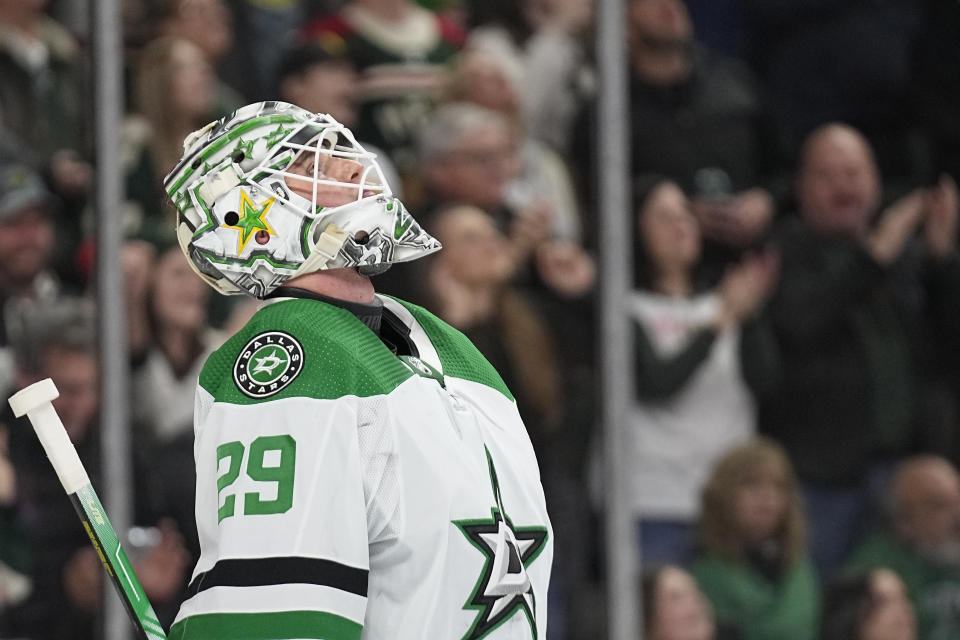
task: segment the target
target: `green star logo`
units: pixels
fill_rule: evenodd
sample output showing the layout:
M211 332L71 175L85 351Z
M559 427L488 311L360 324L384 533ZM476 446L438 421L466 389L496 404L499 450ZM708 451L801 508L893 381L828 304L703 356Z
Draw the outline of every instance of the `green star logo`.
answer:
M250 158L253 156L253 152L254 140L244 141L241 137L237 142L237 143L233 151L234 154L238 151L243 151L246 158Z
M413 224L413 219L405 209L403 206L398 206L395 217L394 239L399 240ZM386 208L390 209L393 203Z
M288 135L293 129L293 127L284 128L282 125L278 125L277 129L266 136L266 145L267 149L270 149Z
M188 194L185 190L178 193L175 199L175 205L181 213L185 211L190 205L190 199Z
M286 352L276 346L271 345L260 349L252 354L251 359L252 364L249 369L250 377L256 382L260 384L268 384L278 377L277 372L284 373L289 365L289 358Z
M236 224L224 224L225 228L233 229L239 231L237 253L241 255L249 240L256 231L265 231L270 235L277 235L266 221L266 215L276 198L270 198L259 207L253 202L245 190L241 190L240 208L241 213Z
M522 612L530 626L532 639L537 639L535 596L527 570L545 548L548 536L546 526L516 527L504 510L496 470L489 451L485 446L486 455L496 505L491 508L491 517L487 519L454 521L456 525L472 545L485 556L483 570L464 609L474 609L477 613L475 620L461 640L478 640L485 637L513 615Z

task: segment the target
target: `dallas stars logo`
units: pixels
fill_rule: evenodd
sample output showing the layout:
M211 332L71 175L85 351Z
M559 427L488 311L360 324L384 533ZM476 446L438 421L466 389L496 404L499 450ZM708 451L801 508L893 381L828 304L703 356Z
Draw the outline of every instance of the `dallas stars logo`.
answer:
M267 354L262 357L258 357L254 356L255 365L250 371L252 377L256 378L265 374L265 375L272 378L273 372L277 366L288 363L288 359L286 353L274 348Z
M238 388L247 396L259 399L274 395L292 383L302 370L304 354L301 344L291 335L280 331L269 331L258 334L248 341L236 359L233 369L234 380Z
M237 253L241 254L252 236L258 231L263 231L270 235L276 235L276 233L265 220L266 215L276 198L269 198L259 207L253 202L245 190L241 190L240 207L242 214L229 211L225 217L225 228L233 229L239 231Z
M544 548L548 535L546 527L515 527L504 509L496 471L489 451L485 448L496 506L491 507L491 519L454 521L456 525L475 548L485 555L483 571L464 607L477 610L477 618L462 640L478 640L486 636L517 612L522 612L526 617L531 629L532 638L537 638L535 597L527 569Z

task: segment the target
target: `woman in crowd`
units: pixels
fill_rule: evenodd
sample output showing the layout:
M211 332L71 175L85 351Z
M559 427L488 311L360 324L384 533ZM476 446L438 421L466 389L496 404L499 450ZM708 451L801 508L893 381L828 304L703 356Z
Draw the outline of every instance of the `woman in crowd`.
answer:
M702 548L691 569L701 588L712 603L718 620L736 627L745 640L815 640L820 605L819 585L805 545L805 525L797 483L791 464L780 446L764 438L757 438L728 452L717 464L704 489L700 530Z
M208 355L222 343L222 334L210 328L207 317L208 288L192 271L186 259L177 246L170 247L153 260L148 246L133 244L127 247L128 310L131 353L133 358L132 405L134 421L138 429L135 435L141 445L151 452L148 476L156 493L156 509L176 521L191 551L197 554L198 546L194 521L193 402L198 376ZM137 248L146 259L138 260Z
M916 619L912 605L906 593L906 588L896 573L887 568L873 569L838 575L825 590L819 640L914 640L916 636Z
M702 237L688 199L675 183L653 176L639 185L636 213L636 289L626 304L634 322L635 337L636 403L631 417L634 448L634 507L639 521L641 552L645 562L686 564L689 560L694 525L699 511L699 493L713 464L727 449L748 439L755 431L756 413L755 396L768 391L776 380L776 350L768 328L757 317L776 280L777 260L771 253L750 257L731 269L715 290L704 290L697 281Z
M126 172L127 212L126 230L131 234L156 243L168 243L174 239L174 225L172 213L167 210L168 201L162 190L162 180L180 157L184 138L190 133L229 111L229 106L218 107L216 103L216 78L212 68L198 46L187 40L174 37L162 37L147 44L140 53L131 83L134 113L125 120L123 131L123 161Z
M518 61L521 76L523 118L531 135L563 153L568 151L570 133L579 101L591 91L592 75L588 68L584 40L593 18L593 2L589 0L468 0L465 5L470 32L467 45L491 45L509 50Z
M684 570L674 565L666 565L646 572L642 579L643 619L644 623L643 640L718 640L718 636L711 607L691 576Z
M489 215L477 208L468 206L453 206L439 211L430 223L431 232L444 244L444 250L425 262L426 276L421 279L426 290L422 293L441 318L465 333L495 366L514 395L527 424L535 447L554 439L562 411L562 397L559 374L560 369L549 327L523 295L510 284L516 269L516 262L506 237L497 229Z

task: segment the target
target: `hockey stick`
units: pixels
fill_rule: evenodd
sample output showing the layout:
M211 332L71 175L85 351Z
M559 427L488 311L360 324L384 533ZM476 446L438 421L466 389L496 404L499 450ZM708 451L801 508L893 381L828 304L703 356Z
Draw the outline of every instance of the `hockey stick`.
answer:
M139 640L166 640L166 635L122 548L116 531L111 524L76 451L59 417L51 403L60 395L52 380L47 378L29 386L10 397L9 402L16 417L27 415L72 504L76 510L95 549L138 632Z

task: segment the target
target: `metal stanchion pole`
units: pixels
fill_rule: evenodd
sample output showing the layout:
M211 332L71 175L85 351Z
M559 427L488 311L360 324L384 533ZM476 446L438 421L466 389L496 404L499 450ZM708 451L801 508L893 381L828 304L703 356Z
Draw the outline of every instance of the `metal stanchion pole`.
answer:
M91 5L91 30L94 49L94 99L96 154L96 230L98 309L101 362L101 431L103 459L102 484L105 496L104 504L116 529L122 535L130 526L133 483L129 429L127 331L125 317L123 278L121 267L122 228L120 217L123 193L120 159L120 134L123 118L122 65L123 56L120 0L92 0ZM127 640L132 629L122 604L110 585L105 583L105 639L110 640Z
M625 26L625 9L623 0L599 0L597 7L597 65L599 85L598 102L598 204L600 212L602 395L606 492L606 556L608 613L610 636L613 640L637 640L640 620L637 589L638 562L637 537L629 500L627 428L627 417L632 394L632 336L623 303L630 286L630 259L632 240L630 230L629 131Z

